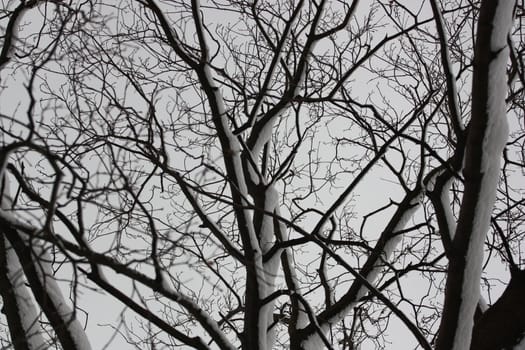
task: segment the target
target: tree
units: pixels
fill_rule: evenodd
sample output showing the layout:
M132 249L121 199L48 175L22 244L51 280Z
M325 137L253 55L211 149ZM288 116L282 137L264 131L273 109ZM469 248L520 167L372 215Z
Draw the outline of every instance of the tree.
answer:
M504 349L516 347L525 331L524 273L520 243L524 232L524 129L523 4L508 0L454 1L260 0L137 0L109 1L15 0L2 2L0 68L1 201L0 220L0 293L2 301L2 347L16 349L91 349L97 339L88 315L94 315L93 295L104 295L123 308L119 322L112 324L116 336L135 348L266 349L355 349L386 348L401 325L411 347L427 349Z

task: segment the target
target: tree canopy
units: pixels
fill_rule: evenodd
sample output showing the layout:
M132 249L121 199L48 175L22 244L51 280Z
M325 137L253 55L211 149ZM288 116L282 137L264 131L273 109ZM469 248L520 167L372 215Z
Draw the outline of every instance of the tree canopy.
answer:
M389 349L393 342L413 349L517 349L525 331L525 269L522 254L525 214L524 3L507 0L455 1L341 0L5 0L0 7L0 294L1 298L0 341L3 349L30 350L50 348L80 350L128 346L137 349Z

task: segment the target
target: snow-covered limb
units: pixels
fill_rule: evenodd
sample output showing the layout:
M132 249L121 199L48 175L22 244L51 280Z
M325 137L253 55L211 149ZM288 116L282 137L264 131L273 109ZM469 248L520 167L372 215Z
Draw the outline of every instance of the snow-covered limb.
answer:
M233 133L228 123L227 111L222 94L219 87L216 83L214 76L209 64L205 63L198 72L200 80L203 85L214 117L213 119L223 152L228 178L231 184L232 198L241 208L236 210L240 224L239 228L245 238L245 243L251 242L250 249L258 249L258 241L251 223L251 215L250 211L242 208L246 203L248 196L248 191L246 182L244 178L242 164L240 156L241 150L241 145Z
M399 231L403 230L408 222L420 206L420 198L423 190L419 188L414 191L407 194L401 203L384 230L370 255L358 274L362 278L356 278L346 293L330 307L318 315L321 329L325 329L327 324L333 324L338 322L348 315L361 297L363 297L373 286L378 274L384 268L384 262L389 260L391 254L399 242L401 237ZM314 325L310 324L301 330L303 337L303 346L310 347L320 342L319 336L315 331ZM347 263L341 261L344 267Z
M465 159L464 173L465 177L465 188L455 235L453 242L453 253L450 257L446 288L444 309L436 349L466 350L470 348L474 314L480 298L480 281L485 237L487 233L495 200L500 171L500 160L508 135L505 100L506 84L506 65L508 57L507 38L512 22L514 1L506 0L483 1L481 6L475 51L472 99L472 117L469 129Z
M55 279L51 263L53 260L49 253L49 247L41 247L37 246L33 246L33 251L36 257L38 257L38 267L36 268L41 284L45 289L48 296L48 300L53 304L59 316L63 322L75 344L75 349L84 350L88 350L92 348L83 327L75 316L75 312L68 305ZM35 243L29 239L27 239L27 243Z
M195 319L207 332L220 349L227 350L231 350L235 348L227 338L220 328L217 322L193 300L169 286L169 284L162 280L158 281L143 274L104 255L93 252L88 252L79 250L69 245L65 245L76 254L83 255L91 261L97 264L106 266L118 273L126 276L135 281L139 282L164 296L169 299L177 303L187 310ZM142 311L137 308L133 308L137 312ZM178 332L172 332L172 334L178 334ZM125 298L119 297L123 301Z
M287 239L286 228L283 222L272 216L268 215L264 215L263 222L260 235L261 239L261 247L264 254L268 253L275 243L275 239L278 237ZM276 253L272 255L268 261L264 263L265 275L265 292L264 297L270 295L275 289L275 280L281 260L281 254ZM269 185L266 191L265 202L265 211L275 213L279 218L281 215L279 204L279 196L277 191L273 185ZM266 310L263 310L263 315L266 319L262 321L268 329L273 320L274 302L266 304ZM275 339L273 332L269 332L266 337L266 349L272 349Z
M431 346L418 327L387 297L380 292L376 287L357 271L353 268L342 258L336 253L332 251L322 242L317 240L314 242L330 255L330 257L343 267L347 269L355 278L358 282L369 290L372 296L376 297L380 301L396 315L407 327L413 334L418 341L421 347L427 350L431 350ZM301 348L307 348L311 349L317 346L316 348L320 348L321 340L325 343L323 333L318 331L322 330L327 331L330 322L320 322L325 321L320 315L315 322L311 321L309 327L299 331L304 339L301 344ZM336 315L333 319L337 320L337 317L343 317L346 315ZM312 328L316 331L315 336L311 335ZM355 302L351 304L355 306Z
M275 218L271 213L274 212L279 216L279 201L278 194L273 185L269 185L266 189L264 193L262 206L264 210L255 214L261 218L260 223L256 228L258 239L258 244L263 255L267 253L275 244L274 224ZM225 236L210 218L206 215L194 196L193 192L177 172L169 172L176 178L184 193L201 219L210 230L221 240L228 251L234 249L233 253L240 261L244 260L241 254L233 246L231 242L227 241L224 242L220 239L228 240ZM280 260L280 254L275 253L265 262L258 276L258 292L261 299L265 298L275 290L275 280ZM266 344L260 345L270 349L275 339L271 332L265 333L273 321L273 301L262 306L259 316L259 328L261 332L261 342L265 340ZM279 222L284 233L285 230L284 225Z
M60 342L65 348L76 350L90 350L91 347L83 328L75 317L75 313L69 308L53 276L53 272L50 265L51 259L48 253L42 245L43 243L37 239L32 239L24 233L17 230L11 223L17 221L4 211L0 213L2 221L2 232L9 241L9 245L13 247L25 275L31 288L33 295L55 331ZM28 319L35 315L27 314ZM13 256L9 261L14 264ZM30 299L25 298L26 301Z
M209 60L209 50L205 38L205 30L201 13L199 0L195 0L191 3L194 23L197 29L201 55L199 64L194 68L200 83L207 97L207 102L212 114L212 118L221 147L228 180L230 184L231 193L234 204L234 208L237 224L243 247L246 261L246 293L245 328L244 333L246 342L255 350L259 349L264 350L263 346L266 341L265 329L260 326L260 282L264 277L264 270L260 245L254 228L251 211L246 209L248 194L248 190L240 155L241 145L229 126L228 113L222 93L214 77Z
M30 225L22 222L3 209L0 213L0 226L6 229L8 237L16 242L18 248L17 252L27 260L24 264L25 272L29 277L29 283L37 300L56 331L62 344L69 349L87 350L91 347L79 322L74 318L75 314L67 305L54 278L50 263L51 259L45 247L45 242L37 238L30 238L32 234L39 230ZM220 344L229 344L225 337L222 342L218 338L223 337L215 321L203 313L201 309L189 299L171 290L166 293L183 305L199 315L196 319L205 323L204 328L211 329L212 336ZM201 341L187 337L153 315L147 315L149 319L163 329L167 329L167 333L178 339L188 340L187 344L196 344L198 348L204 349L209 348ZM120 299L129 302L125 304L136 311L144 313L144 309L136 310L138 305L132 305L132 300L124 298L120 294L108 287L108 283L100 273L101 267L100 261L94 261L94 267L99 268L90 277L90 278ZM84 249L65 241L60 242L76 255L83 251L84 257L90 250L88 244L83 245ZM30 320L29 313L21 313L28 315L25 319ZM232 347L220 346L224 349L228 349ZM27 302L31 298L23 298ZM215 330L219 336L213 334ZM48 348L46 344L42 349ZM13 249L9 249L14 254Z

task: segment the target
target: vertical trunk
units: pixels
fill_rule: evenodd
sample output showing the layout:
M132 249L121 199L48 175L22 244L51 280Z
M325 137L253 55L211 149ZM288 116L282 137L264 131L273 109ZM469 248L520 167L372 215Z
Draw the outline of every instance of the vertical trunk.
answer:
M508 132L507 128L505 103L506 79L506 63L508 55L506 40L512 21L513 1L501 0L497 1L482 1L475 51L472 99L472 114L467 141L464 172L465 188L458 223L450 252L445 298L444 309L438 336L436 350L465 350L470 348L475 311L480 297L480 281L485 237L488 230L499 178L501 154L506 142Z

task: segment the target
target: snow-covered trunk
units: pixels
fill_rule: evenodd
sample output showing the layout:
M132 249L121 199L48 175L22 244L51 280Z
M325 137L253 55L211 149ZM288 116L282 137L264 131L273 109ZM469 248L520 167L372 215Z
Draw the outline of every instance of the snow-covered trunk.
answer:
M248 147L244 158L245 170L245 175L249 184L251 184L251 194L255 201L257 207L264 209L262 213L257 211L254 216L254 227L259 240L259 245L263 255L269 252L275 243L276 231L280 231L282 238L287 239L284 226L275 219L273 215L280 215L278 193L273 184L267 184L261 175L265 171L256 168L262 152L270 143L276 121L280 120L291 107L293 98L302 92L311 56L316 44L315 33L327 2L322 0L317 7L317 13L311 25L310 31L296 71L288 89L280 102L258 120L252 128L250 136L246 143ZM274 302L272 301L264 304L261 308L258 321L259 327L259 349L268 350L272 348L275 340L274 328L270 326L273 322ZM260 280L258 293L261 300L272 294L276 290L274 281L278 270L282 251L279 251L263 264L263 276L264 280ZM304 2L300 1L291 20L300 12ZM266 79L272 79L274 72L269 71ZM288 272L290 278L294 279L291 267ZM266 153L261 156L266 158ZM251 350L251 346L246 347Z
M92 350L84 330L82 326L75 316L75 312L71 310L62 294L54 276L52 268L50 264L52 260L43 242L37 239L33 239L13 227L5 228L5 233L10 243L13 247L20 261L30 287L36 300L53 328L62 347L66 349L77 350Z
M278 199L278 193L273 185L269 185L261 183L259 174L263 173L259 169L255 169L253 163L246 160L245 165L247 170L246 174L249 182L260 188L264 186L264 193L254 195L255 199L257 206L264 209L264 213L255 213L255 229L258 236L261 251L264 255L271 249L275 242L275 232L274 219L272 213L278 215L279 210ZM284 102L275 108L276 113L270 112L271 117L266 120L260 121L252 131L252 135L247 142L249 149L249 155L256 163L265 145L269 145L274 128L275 122L281 118L288 110L292 104L289 99L283 99ZM273 321L274 301L266 303L261 308L258 324L260 341L259 348L262 350L268 350L272 348L275 338L273 331L275 327L269 327ZM280 254L274 254L269 260L263 264L263 273L260 277L265 279L259 281L259 297L262 300L276 290L274 280L279 267L280 258ZM305 80L306 68L298 73L298 83L288 93L289 96L297 96L303 87L301 83ZM306 59L305 67L307 65L308 57L314 46L313 42L308 48L308 53L305 55Z
M449 194L453 181L453 175L447 171L444 171L437 174L431 181L431 185L428 186L428 194L433 204L440 232L441 238L447 257L452 253L452 241L456 231L457 223L453 213ZM480 318L488 308L487 302L481 294L475 314L474 321Z
M475 50L472 98L472 115L469 129L464 166L465 188L455 235L452 242L452 253L450 254L444 308L436 348L440 350L466 350L470 348L474 314L480 297L480 281L482 265L484 240L489 227L491 214L495 200L500 171L500 158L508 136L508 128L506 118L505 93L506 89L506 64L508 56L507 38L512 22L514 1L506 0L482 1Z
M261 284L265 279L262 250L253 223L253 210L248 208L251 206L244 168L241 159L242 143L234 133L230 125L229 112L224 99L220 84L215 78L211 63L210 47L207 42L207 29L204 24L200 0L191 0L191 9L197 38L200 50L199 57L193 57L193 53L187 54L183 45L175 38L160 9L152 2L147 2L164 24L164 30L171 40L172 46L176 52L196 72L200 84L206 96L207 104L211 113L213 126L220 143L226 174L225 178L229 184L237 227L242 245L243 258L246 271L244 317L244 328L242 332L242 347L248 349L259 350L266 350L266 326L262 327L261 304L261 295L265 295ZM228 344L224 344L223 348L228 348Z
M244 341L244 346L255 350L259 349L264 350L266 339L265 328L261 328L260 315L260 308L261 292L260 281L265 279L261 248L253 225L251 211L247 209L248 204L248 190L240 155L241 151L240 143L232 132L228 123L227 110L219 87L215 82L212 71L207 63L199 73L200 80L207 95L210 107L214 116L214 121L221 145L228 179L231 185L232 198L235 205L235 213L246 261L246 295Z
M41 332L39 320L39 311L34 302L29 290L26 286L26 282L22 268L15 252L1 230L0 231L0 294L3 304L3 312L6 316L12 343L16 350L46 350L48 346ZM5 166L0 166L0 179L2 179L2 192L0 193L1 211L8 210L10 201L8 197L8 188L7 177L3 177L3 170L5 170ZM3 159L4 165L7 159Z
M275 243L275 222L274 217L269 213L278 214L279 210L278 206L279 202L278 193L273 185L269 185L265 191L263 208L265 213L260 224L256 229L259 234L260 247L263 255L269 252ZM275 291L275 279L278 270L280 259L280 254L276 253L263 264L263 279L259 281L260 295L262 301ZM273 322L274 302L273 300L261 305L261 311L259 315L259 322L262 333L263 349L271 349L273 346L275 335L273 331L275 328L269 328Z
M241 160L241 144L232 131L228 123L228 114L220 88L216 83L211 69L208 64L203 64L202 69L198 71L199 78L207 95L209 104L214 118L215 127L219 137L224 157L224 161L228 179L231 185L232 198L235 205L236 217L244 251L244 257L246 261L246 294L245 317L243 346L246 348L266 350L266 342L267 318L261 310L260 302L267 293L264 286L266 278L265 268L263 264L263 252L253 224L251 210L247 209L249 194Z

